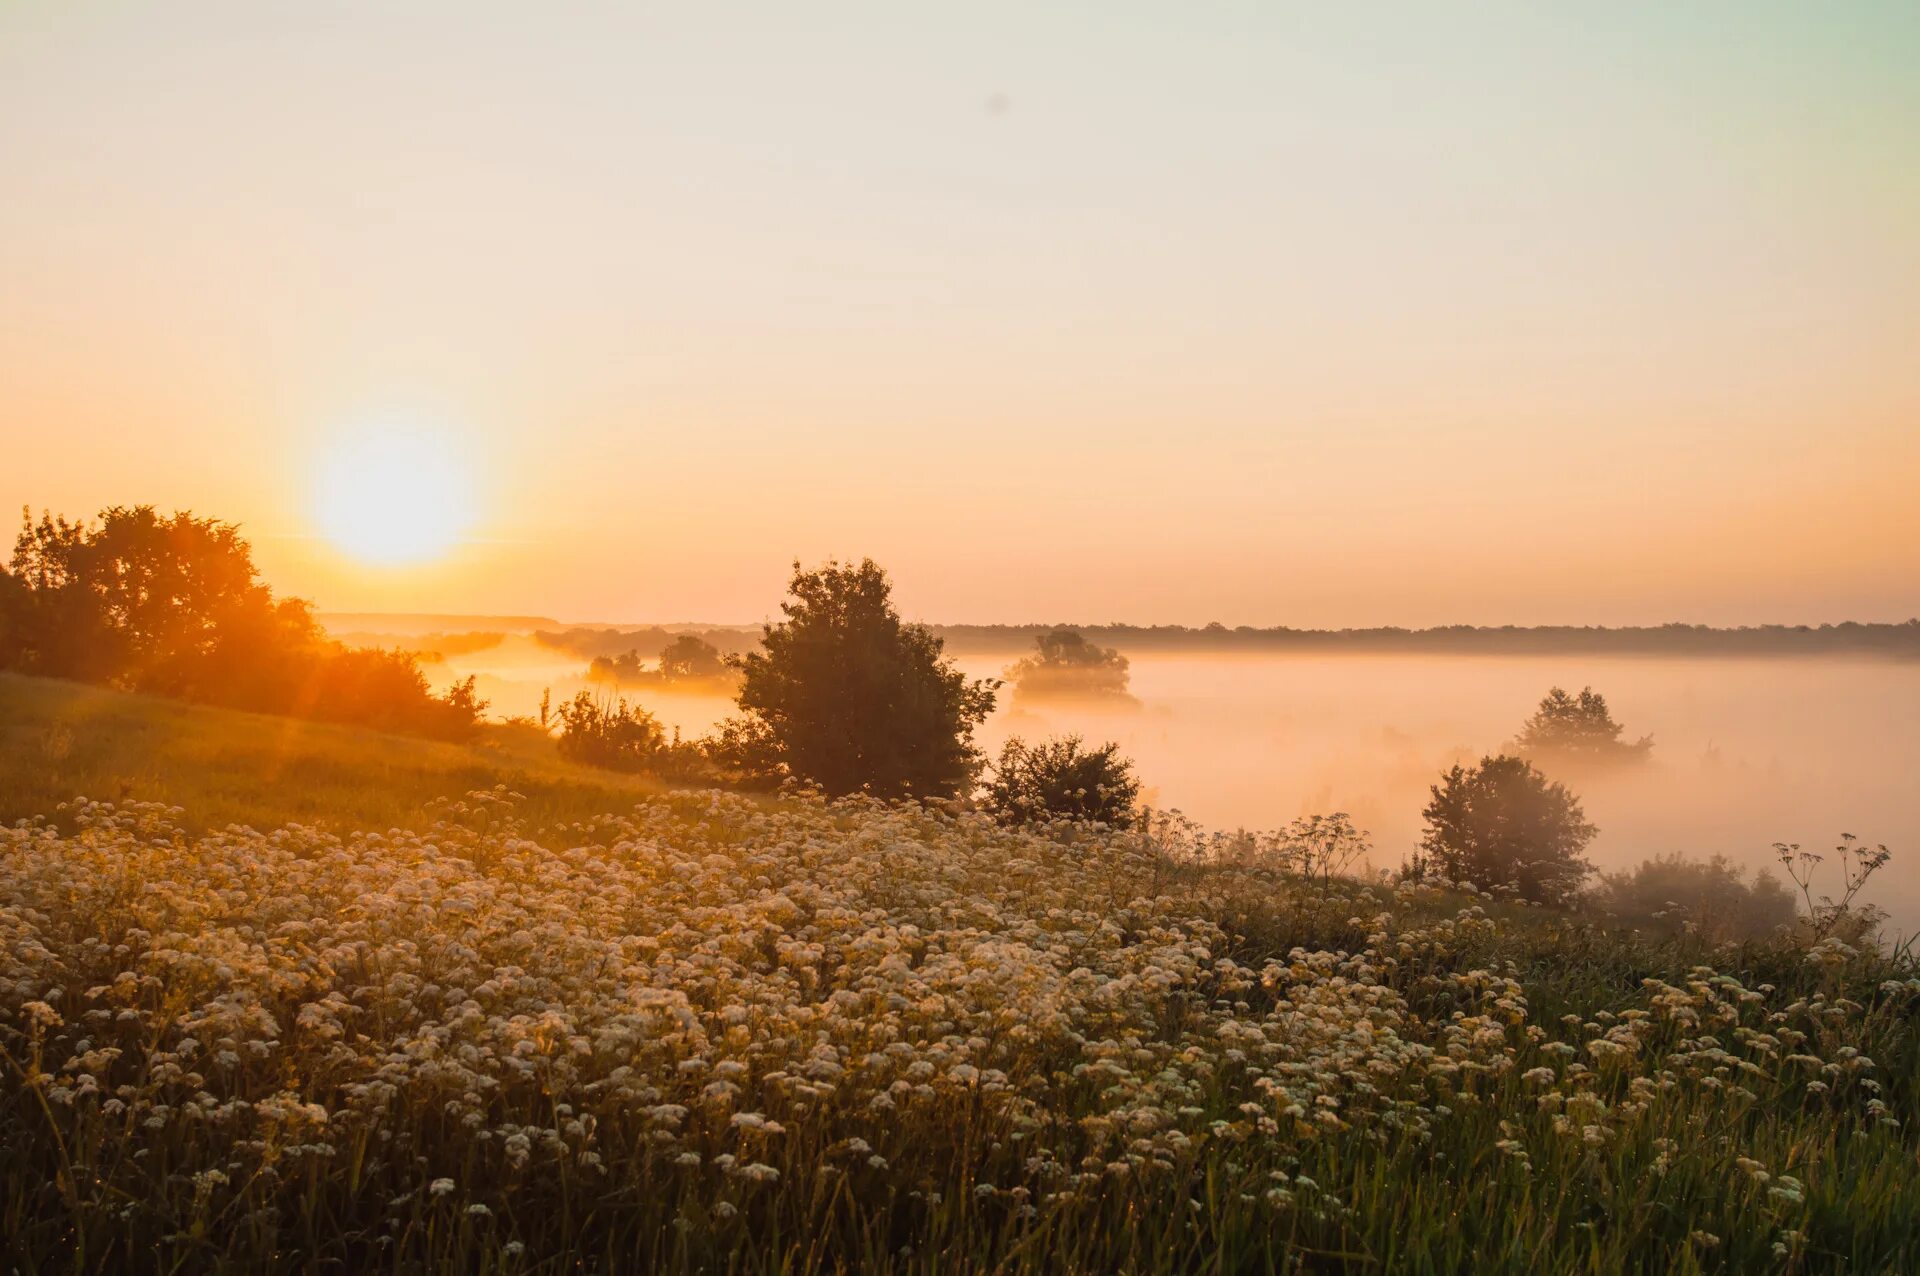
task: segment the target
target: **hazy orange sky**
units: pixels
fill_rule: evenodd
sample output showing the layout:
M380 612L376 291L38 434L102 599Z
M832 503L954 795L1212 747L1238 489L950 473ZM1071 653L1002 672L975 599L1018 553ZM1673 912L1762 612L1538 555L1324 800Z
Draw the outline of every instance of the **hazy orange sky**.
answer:
M757 619L774 609L790 560L870 554L891 568L906 611L932 620L1126 620L1308 625L1905 619L1920 607L1920 5L723 5L208 3L118 5L0 0L0 503L78 514L138 501L241 521L272 584L331 609L506 611L579 619ZM471 490L472 519L444 559L380 567L327 540L321 476L349 443L399 423L447 459L427 488Z

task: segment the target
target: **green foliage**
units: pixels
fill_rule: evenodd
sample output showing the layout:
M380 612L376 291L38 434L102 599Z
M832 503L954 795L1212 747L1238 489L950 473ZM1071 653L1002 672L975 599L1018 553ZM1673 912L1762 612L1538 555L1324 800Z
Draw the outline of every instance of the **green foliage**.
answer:
M1128 692L1129 660L1117 650L1094 645L1077 631L1061 628L1036 636L1034 652L1005 670L1018 698L1132 700Z
M0 594L0 667L238 708L374 726L382 729L447 738L471 735L484 705L470 680L447 697L434 697L414 655L398 651L346 647L323 637L303 601L277 599L257 577L249 546L233 525L180 512L163 519L150 506L108 508L96 524L49 517L24 522Z
M1454 765L1431 790L1432 798L1423 813L1427 825L1410 869L1415 876L1434 875L1489 891L1509 891L1536 903L1565 904L1592 870L1583 853L1597 829L1585 820L1579 800L1561 784L1549 780L1524 759L1503 755L1485 758L1472 769Z
M1621 739L1624 727L1613 720L1606 698L1588 687L1575 696L1556 686L1548 692L1509 749L1521 756L1575 765L1645 761L1654 745L1650 735L1630 743Z
M1692 934L1714 943L1769 938L1792 926L1797 913L1793 896L1779 879L1762 870L1748 880L1746 873L1719 854L1706 860L1690 859L1676 853L1645 861L1630 872L1604 875L1592 894L1593 904L1620 925L1674 934Z
M77 804L62 825L0 829L0 1217L10 1266L24 1272L837 1272L1892 1273L1920 1268L1920 979L1906 956L1808 948L1793 937L1714 950L1694 938L1623 933L1539 909L1486 905L1431 886L1313 879L1135 830L1009 828L941 804L752 800L711 791L654 795L620 814L543 835L523 822L513 794L494 790L440 805L429 827L332 834L306 827L193 834L150 805Z
M855 565L832 562L812 572L795 565L783 622L764 629L763 648L733 660L743 679L737 698L744 715L721 731L716 755L749 774L791 776L836 795L865 791L879 797L949 797L968 786L981 760L971 735L992 709L997 682L968 680L944 655L941 642L922 626L903 623L892 605L889 579L870 559Z
M653 715L621 698L613 698L583 690L554 710L560 726L557 748L563 758L612 770L639 772L653 769L668 744L665 732Z
M1007 741L990 770L981 805L1003 823L1017 825L1062 819L1093 822L1124 829L1133 825L1140 788L1130 761L1122 756L1115 742L1088 749L1077 734L1029 745L1017 737Z

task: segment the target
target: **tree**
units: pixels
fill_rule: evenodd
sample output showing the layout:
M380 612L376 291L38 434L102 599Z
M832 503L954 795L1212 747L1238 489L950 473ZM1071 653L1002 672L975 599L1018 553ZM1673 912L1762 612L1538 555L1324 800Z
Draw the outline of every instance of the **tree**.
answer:
M1123 829L1133 825L1140 788L1130 761L1119 755L1119 746L1111 742L1089 750L1079 736L1067 736L1029 745L1016 737L1007 741L991 769L981 804L1002 823L1023 824L1058 819L1097 822Z
M1432 873L1486 890L1510 890L1539 903L1565 904L1593 869L1582 853L1598 830L1586 820L1578 798L1560 784L1549 780L1523 758L1502 755L1487 757L1471 769L1455 764L1431 790L1432 799L1423 812L1427 825L1411 868L1416 877Z
M954 795L968 784L981 762L971 734L993 709L997 681L970 681L943 655L943 643L922 626L903 623L892 605L889 578L871 559L854 565L831 562L812 572L795 565L783 622L764 628L762 650L731 659L743 679L737 698L744 717L726 725L715 751L730 764L753 773L791 775L835 795L864 791L883 797Z
M433 696L412 653L347 648L323 635L304 601L276 598L258 577L248 544L234 525L181 512L163 518L150 506L108 508L96 522L26 517L0 591L0 665L40 674L259 711L358 723L437 737L471 734L484 704L470 679L443 698Z
M692 634L684 634L677 637L659 652L660 673L664 681L702 680L719 678L727 673L727 665L718 648Z
M1129 660L1117 650L1100 647L1075 630L1061 628L1036 636L1036 651L1005 670L1018 698L1082 698L1132 700L1128 692Z
M1653 742L1650 735L1630 743L1621 739L1624 727L1613 720L1605 697L1586 686L1576 697L1556 686L1545 696L1510 748L1522 756L1556 759L1564 762L1609 763L1642 760L1649 755Z

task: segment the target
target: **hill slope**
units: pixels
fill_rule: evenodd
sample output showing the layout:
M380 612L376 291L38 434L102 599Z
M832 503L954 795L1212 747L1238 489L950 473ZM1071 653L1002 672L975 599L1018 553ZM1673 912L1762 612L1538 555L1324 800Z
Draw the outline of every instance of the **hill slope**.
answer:
M0 673L0 823L53 812L71 798L154 801L183 806L192 828L212 828L236 822L264 828L292 821L337 828L423 827L427 802L503 783L526 796L523 812L536 824L564 822L629 808L638 798L661 791L657 782L575 766L557 757L550 742L527 728L493 726L474 744L451 744L384 734L366 729L206 707L54 680Z

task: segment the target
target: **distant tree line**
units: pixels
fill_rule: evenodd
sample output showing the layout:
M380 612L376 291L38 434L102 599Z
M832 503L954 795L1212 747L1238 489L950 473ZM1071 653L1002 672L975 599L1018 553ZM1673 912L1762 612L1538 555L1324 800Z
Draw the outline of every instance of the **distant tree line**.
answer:
M532 635L535 641L552 650L590 662L602 658L616 660L636 652L657 652L684 637L693 639L725 656L743 652L755 646L760 635L752 628L722 626L685 628L645 625L629 627L597 627L577 626L564 629L536 629Z
M595 656L589 665L587 677L590 682L618 687L654 687L662 690L695 693L731 692L738 681L737 673L718 649L696 635L688 633L677 636L660 649L656 658L650 661L635 647L618 656Z
M1714 657L1811 655L1867 655L1920 660L1920 618L1900 623L1843 623L1814 626L1773 625L1727 628L1681 624L1641 627L1510 626L1488 627L1458 625L1421 629L1390 627L1331 630L1252 627L1106 624L1092 625L930 625L952 651L967 654L996 653L1024 649L1046 634L1065 627L1079 632L1086 640L1128 652L1237 651L1392 653L1659 655Z
M469 678L436 697L411 652L347 647L325 636L302 600L278 599L258 578L248 543L234 525L182 512L163 518L150 506L109 508L93 522L27 515L8 564L0 573L0 668L242 709L360 725L445 739L472 734L483 706Z
M382 648L411 651L424 663L442 663L451 658L473 655L500 647L507 635L500 631L439 631L408 635L382 631L359 630L341 631L326 629L327 636L349 647Z

